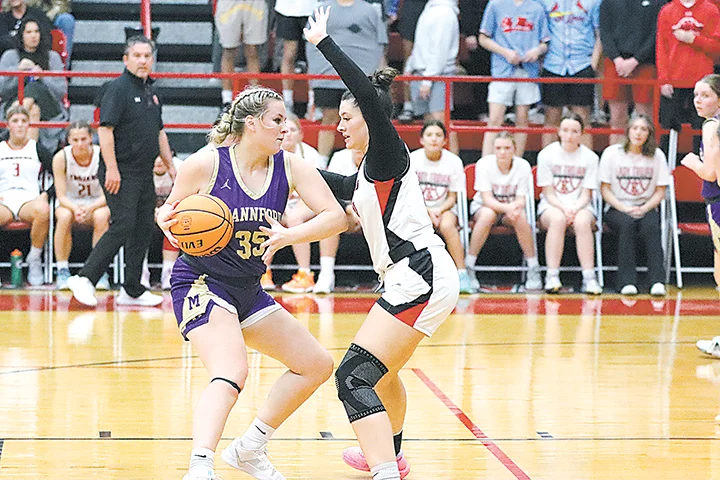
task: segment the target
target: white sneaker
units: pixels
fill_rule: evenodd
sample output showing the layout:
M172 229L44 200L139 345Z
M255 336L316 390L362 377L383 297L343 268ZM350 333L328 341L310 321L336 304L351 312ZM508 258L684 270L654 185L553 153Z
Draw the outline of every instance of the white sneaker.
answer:
M150 273L149 269L146 264L144 264L140 282L146 289L150 289L151 288L150 283Z
M187 473L183 478L183 480L221 480L219 476L213 474L210 476L193 474Z
M544 289L548 293L557 293L562 289L562 284L558 276L550 276L546 275Z
M116 304L120 305L141 306L156 306L162 303L164 297L154 294L149 291L145 291L143 294L136 298L129 296L123 287L120 292L115 299Z
M625 295L637 295L638 293L637 287L634 285L626 285L620 290L620 294Z
M44 282L44 275L41 258L33 259L32 260L28 259L28 283L32 286L41 286Z
M531 291L542 290L542 280L539 266L528 269L527 278L525 284L525 291Z
M581 288L582 293L593 295L601 295L603 290L595 278L591 278L593 279L583 280L582 285L582 290Z
M74 298L80 303L87 306L97 306L98 301L95 295L95 288L87 277L75 275L68 278L67 283L68 288L72 291Z
M710 355L714 357L720 358L720 336L716 336L711 340L701 340L697 341L696 345L699 350L706 354Z
M103 275L98 281L96 285L96 290L101 290L105 291L110 290L110 287L109 276L107 272L103 274Z
M327 273L321 271L315 284L313 288L313 293L330 293L334 290L335 284L335 276L333 272Z
M654 284L653 284L650 290L650 294L654 296L664 296L667 294L665 286L663 283L658 282Z
M221 456L226 463L234 468L244 472L259 480L286 480L284 476L276 470L267 457L267 451L265 447L259 450L250 450L242 447L241 438L239 436L233 440L229 446L222 451Z

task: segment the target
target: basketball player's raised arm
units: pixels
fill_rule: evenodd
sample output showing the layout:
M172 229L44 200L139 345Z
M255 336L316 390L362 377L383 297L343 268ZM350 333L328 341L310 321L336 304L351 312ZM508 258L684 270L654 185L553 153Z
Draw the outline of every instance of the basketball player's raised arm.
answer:
M318 7L315 14L316 20L310 19L311 28L304 31L309 41L315 44L320 51L334 68L355 98L368 128L370 140L366 157L365 172L371 180L386 181L402 176L406 171L409 165L409 158L404 143L399 136L393 125L390 117L385 114L374 87L363 71L354 63L326 33L326 26L328 15L328 11Z

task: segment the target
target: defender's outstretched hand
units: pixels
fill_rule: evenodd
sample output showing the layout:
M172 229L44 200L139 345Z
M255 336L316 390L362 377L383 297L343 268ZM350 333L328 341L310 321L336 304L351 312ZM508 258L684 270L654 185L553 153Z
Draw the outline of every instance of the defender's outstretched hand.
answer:
M327 21L329 16L330 6L326 7L322 7L315 8L314 17L310 16L308 20L310 28L304 28L304 34L308 42L316 45L327 36Z

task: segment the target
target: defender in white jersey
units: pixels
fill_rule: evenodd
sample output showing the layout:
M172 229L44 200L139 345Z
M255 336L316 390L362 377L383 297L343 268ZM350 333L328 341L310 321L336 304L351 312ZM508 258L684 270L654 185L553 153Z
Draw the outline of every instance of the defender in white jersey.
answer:
M41 285L43 281L43 272L41 260L42 251L49 228L49 209L47 195L40 192L41 155L35 138L31 138L29 128L30 114L23 106L11 106L6 113L10 136L8 140L0 142L0 228L14 221L22 221L30 224L31 249L26 258L29 267L28 282L34 286Z
M365 156L357 174L349 177L321 172L338 199L351 199L369 247L374 267L384 282L385 292L372 308L335 373L338 392L361 448L347 448L342 457L353 468L372 471L373 478L387 480L399 479L410 471L401 449L402 431L406 408L406 396L398 372L410 358L422 339L431 335L452 311L458 299L459 283L457 270L441 239L436 235L426 209L418 178L410 163L408 150L390 121L393 108L389 87L397 71L389 68L374 73L370 82L363 72L335 43L327 34L328 9L320 7L309 20L310 29L304 29L307 40L316 46L338 73L350 91L343 93L339 111L340 121L337 130L344 136L346 148L363 151Z
M68 145L54 155L53 162L53 173L57 200L55 208L56 224L54 239L54 247L57 264L57 274L56 285L58 289L67 289L67 280L70 276L69 265L69 258L72 248L72 229L74 225L93 229L92 242L93 247L104 233L108 230L110 221L110 211L106 204L105 197L98 178L98 170L100 159L100 147L92 144L92 134L90 126L84 121L71 123L67 131ZM108 278L106 273L98 283L98 288L105 289L109 288Z

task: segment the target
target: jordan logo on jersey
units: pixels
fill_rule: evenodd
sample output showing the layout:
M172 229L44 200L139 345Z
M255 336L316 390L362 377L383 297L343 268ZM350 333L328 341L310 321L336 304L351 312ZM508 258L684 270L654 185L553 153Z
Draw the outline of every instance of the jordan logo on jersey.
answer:
M225 189L231 190L231 188L229 184L229 179L226 179L224 184L219 188L223 189L227 188Z

